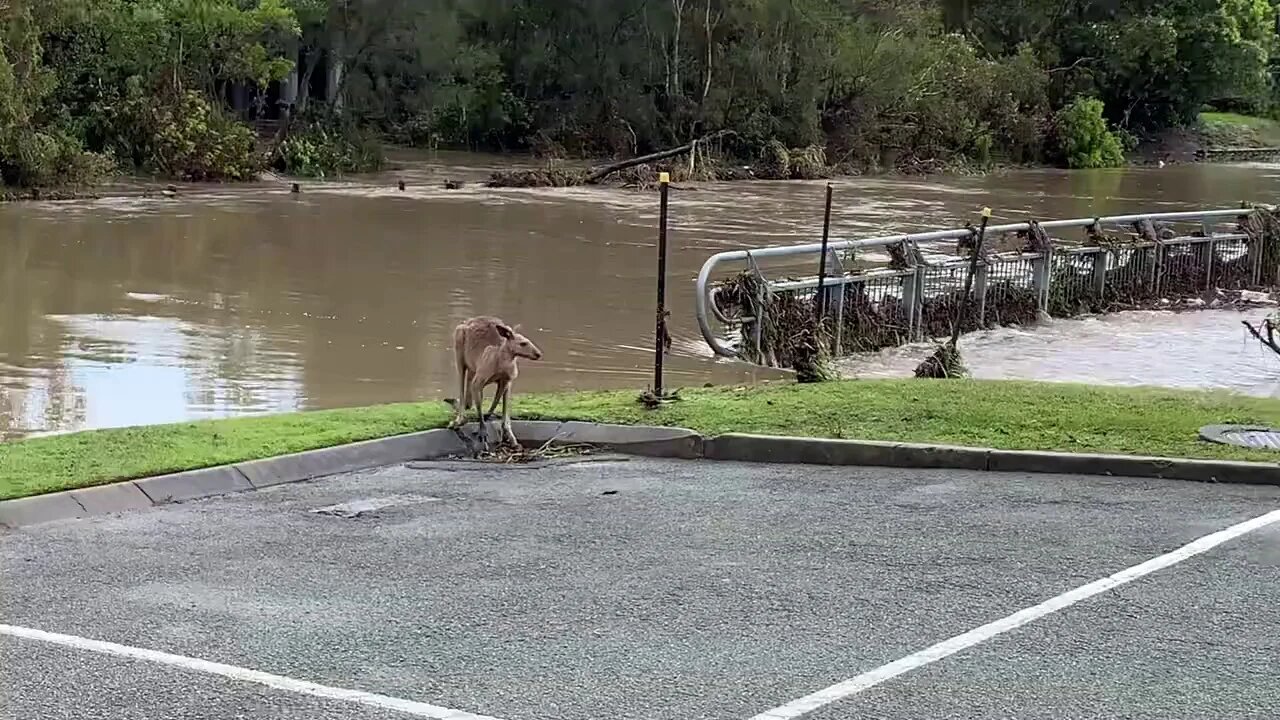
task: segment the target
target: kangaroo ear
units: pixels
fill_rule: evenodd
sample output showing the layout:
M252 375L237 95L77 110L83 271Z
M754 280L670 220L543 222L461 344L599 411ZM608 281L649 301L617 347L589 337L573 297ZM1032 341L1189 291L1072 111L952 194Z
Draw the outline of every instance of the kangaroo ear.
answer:
M515 333L522 333L522 324L517 324L512 328Z
M514 331L509 327L499 323L496 327L498 334L505 339L512 339L514 336Z

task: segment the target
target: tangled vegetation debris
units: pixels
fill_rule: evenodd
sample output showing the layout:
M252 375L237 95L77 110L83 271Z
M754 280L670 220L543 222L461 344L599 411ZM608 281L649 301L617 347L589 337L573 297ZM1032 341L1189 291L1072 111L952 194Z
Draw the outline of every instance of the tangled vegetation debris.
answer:
M596 451L590 444L570 443L559 443L559 437L552 438L537 448L530 448L519 445L513 446L502 442L493 448L487 442L481 442L478 446L472 444L472 438L460 435L469 448L467 455L453 455L450 459L459 460L471 460L489 463L504 464L527 464L535 462L562 458L589 455Z
M526 464L535 462L568 457L586 456L594 452L595 448L589 445L579 444L553 445L551 441L538 448L532 448L501 446L495 449L476 453L471 459L500 464Z
M909 327L908 306L896 295L885 295L878 303L867 296L866 283L849 283L844 286L844 307L836 309L835 319L840 323L840 348L836 349L839 354L850 352L870 352L901 345L909 341Z
M564 169L559 160L551 160L545 168L506 170L493 172L487 185L502 188L559 187L602 184L645 189L657 185L659 173L668 173L672 182L759 179L768 180L818 179L833 177L836 170L828 163L825 148L817 145L789 149L777 140L770 141L761 148L755 161L745 165L729 161L730 154L718 147L719 140L736 133L722 131L692 141L678 147L606 164L590 169Z
M718 296L724 310L736 305L736 315L744 318L742 356L758 364L795 369L798 377L808 382L832 378L836 375L829 367L830 334L827 322L818 322L812 298L799 298L793 293L772 293L758 274L746 270L723 285Z
M763 365L798 368L826 367L833 357L904 345L919 339L952 337L952 347L961 333L997 326L1025 325L1037 322L1046 310L1053 318L1134 309L1193 309L1256 304L1257 288L1277 287L1280 276L1280 211L1259 207L1242 210L1238 227L1248 239L1217 239L1211 244L1186 240L1205 236L1203 229L1179 236L1173 228L1148 221L1109 233L1097 226L1086 228L1087 248L1058 246L1037 221L1028 230L993 240L1008 247L1013 254L993 253L973 235L957 244L968 250L970 266L962 269L957 262L926 265L918 247L906 241L886 245L888 265L879 269L846 255L841 262L845 272L871 273L829 288L825 314L819 320L813 297L804 290L770 292L757 271L746 272L719 287L715 307L721 316L742 321L741 357ZM922 377L957 377L963 364L954 362L946 342L934 354L932 364L922 366ZM1050 254L1048 269L1020 253ZM1040 271L1048 274L1046 306L1041 307ZM974 286L975 267L984 281Z
M941 345L914 370L915 377L919 378L942 379L964 378L968 373L956 344L950 340Z
M969 251L970 257L961 295L955 304L952 322L953 326L949 341L941 346L915 369L916 377L944 378L963 377L964 369L958 347L958 341L963 329L964 318L971 316L977 308L978 322L982 322L982 312L980 300L974 296L974 284L980 265L986 262L985 251L985 237L991 213L990 208L984 208L982 216L981 227L975 232L971 231L969 238L972 242Z

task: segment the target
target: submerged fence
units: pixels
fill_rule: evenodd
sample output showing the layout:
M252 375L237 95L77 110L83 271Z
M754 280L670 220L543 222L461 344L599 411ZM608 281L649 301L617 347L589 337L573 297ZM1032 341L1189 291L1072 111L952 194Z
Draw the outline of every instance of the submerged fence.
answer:
M1127 309L1210 304L1218 291L1280 285L1280 215L1265 207L1143 214L1008 224L988 227L972 287L970 310L960 320L962 332L1000 325L1025 324L1045 315L1063 317ZM707 260L697 278L696 313L702 335L716 354L771 366L794 367L798 355L811 351L816 338L835 357L949 335L961 306L977 231L971 227L829 242L822 292L826 297L825 312L818 310L819 277L787 277L771 264L802 262L816 270L823 251L820 243L718 253ZM738 264L738 274L724 278L725 265Z

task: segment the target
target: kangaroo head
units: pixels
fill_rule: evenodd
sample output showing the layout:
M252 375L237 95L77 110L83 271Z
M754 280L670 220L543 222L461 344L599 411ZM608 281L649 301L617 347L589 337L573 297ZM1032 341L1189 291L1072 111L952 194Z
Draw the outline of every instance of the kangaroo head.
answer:
M539 360L543 357L541 350L525 336L518 332L519 326L514 329L505 325L497 325L497 331L504 339L506 346L514 356L527 358L533 360Z

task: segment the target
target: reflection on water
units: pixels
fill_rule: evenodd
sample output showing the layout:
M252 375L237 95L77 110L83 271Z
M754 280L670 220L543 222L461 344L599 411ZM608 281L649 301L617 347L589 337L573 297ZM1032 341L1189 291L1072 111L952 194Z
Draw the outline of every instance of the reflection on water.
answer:
M1249 336L1241 321L1250 319L1256 326L1268 311L1201 310L1177 313L1156 311L1130 312L1080 319L1058 320L1028 328L1003 328L966 335L959 346L972 376L983 379L1013 379L1076 382L1100 385L1147 385L1171 387L1223 389L1262 397L1280 397L1280 358ZM839 363L842 374L859 377L906 377L934 347L920 344L847 359Z
M133 317L73 316L49 315L48 320L64 341L56 372L9 369L27 379L24 386L4 390L10 435L42 432L48 417L61 417L66 425L92 427L142 424L296 409L300 386L293 364L255 356L261 352L272 353L263 328L229 328L212 331L172 318L143 316Z
M177 198L147 197L135 186L128 197L95 201L0 205L0 435L172 421L180 419L415 400L453 395L451 329L471 314L496 314L523 325L547 355L543 362L523 364L519 390L644 387L649 382L653 325L656 193L614 189L490 190L480 184L490 171L511 161L483 156L404 156L405 168L341 183L309 184L295 197L281 181L247 186L185 187ZM1272 198L1280 191L1280 166L1202 166L1075 173L1030 170L979 178L852 178L836 182L833 234L844 237L963 224L983 205L993 207L998 221L1235 204ZM667 363L672 385L751 381L780 374L711 358L692 321L693 276L708 254L725 249L814 240L821 228L822 183L757 182L682 187L673 191L669 296L675 348ZM1219 331L1188 315L1160 320L1167 333L1197 333L1195 343L1229 353L1238 337L1235 327ZM1136 371L1134 359L1112 362L1097 354L1083 379L1101 381ZM1020 367L1016 355L996 362L994 346L989 367ZM441 190L445 178L467 182L463 190ZM1117 352L1098 341L1093 352Z

